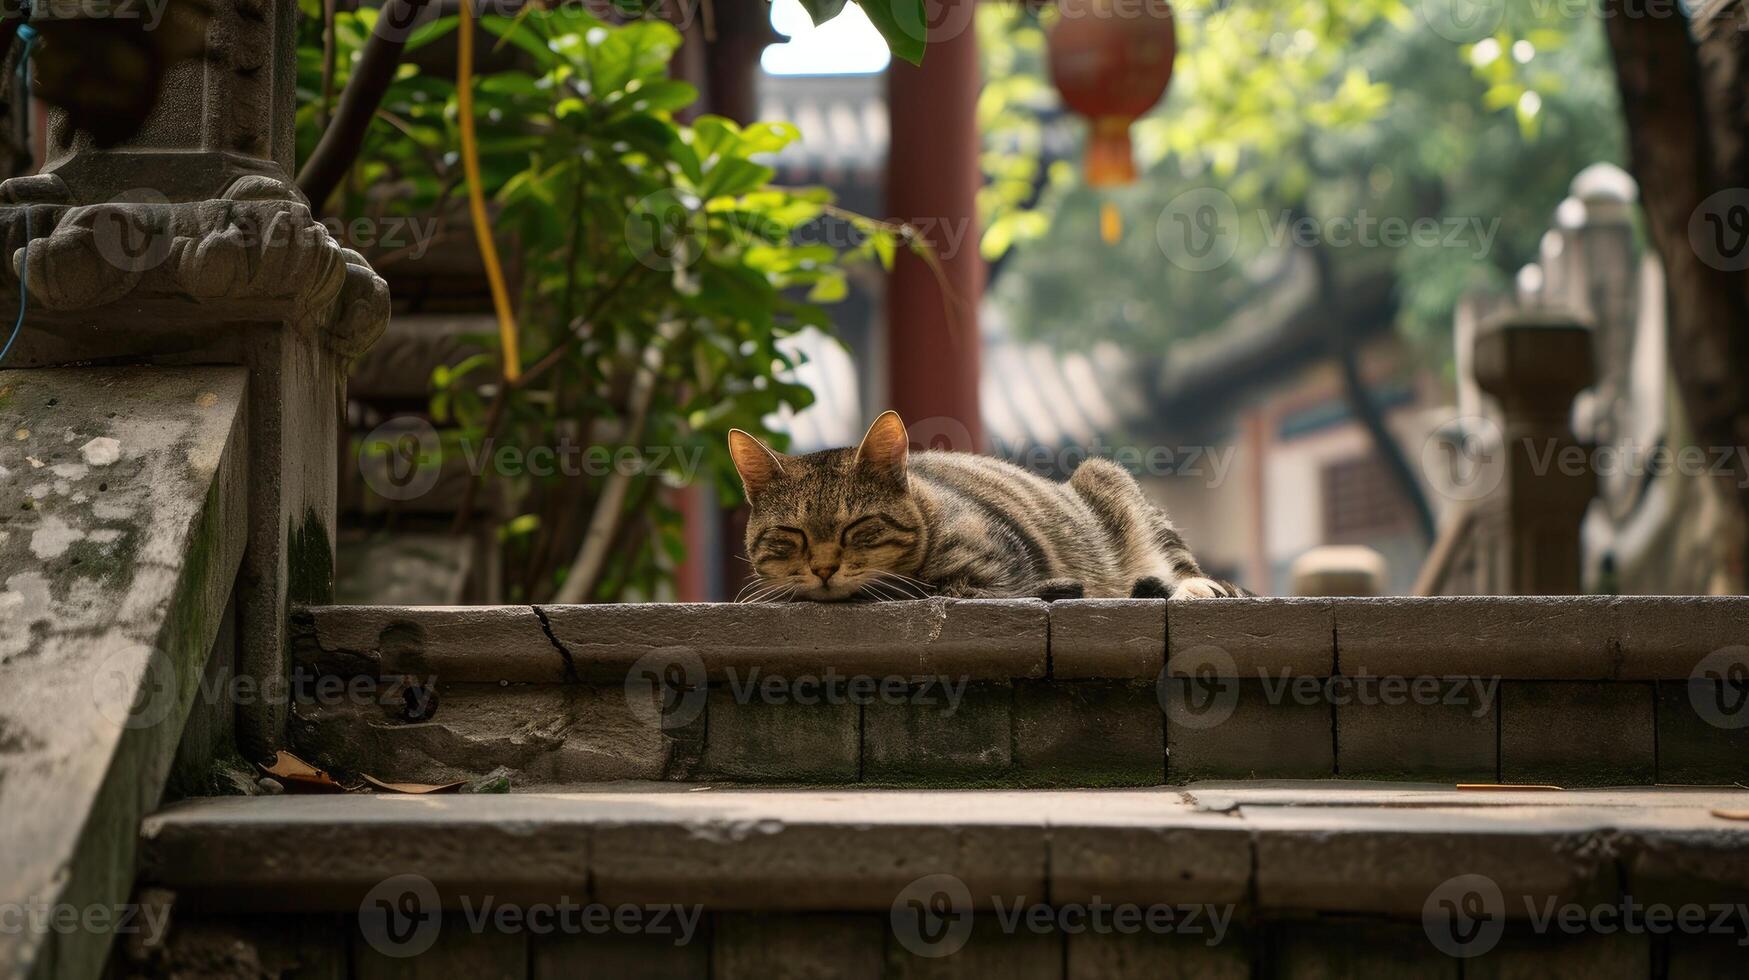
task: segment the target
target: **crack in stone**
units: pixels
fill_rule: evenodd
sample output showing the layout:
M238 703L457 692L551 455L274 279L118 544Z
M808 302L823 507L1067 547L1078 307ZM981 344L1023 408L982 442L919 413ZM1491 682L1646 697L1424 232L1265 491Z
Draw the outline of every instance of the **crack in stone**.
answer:
M546 637L562 658L565 666L565 679L567 683L582 683L579 675L571 652L562 644L553 631L549 620L543 609L538 605L530 605L531 609L536 616Z

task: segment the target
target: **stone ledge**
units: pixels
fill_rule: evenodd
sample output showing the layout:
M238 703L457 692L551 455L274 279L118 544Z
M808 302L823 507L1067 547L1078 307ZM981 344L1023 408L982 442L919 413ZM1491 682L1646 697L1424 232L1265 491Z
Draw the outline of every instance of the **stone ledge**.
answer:
M1054 602L1050 607L1051 676L1061 679L1156 679L1165 662L1166 646L1167 604L1165 600L1093 599Z
M1349 599L1333 600L1341 672L1385 676L1478 676L1522 680L1677 680L1689 678L1704 658L1723 648L1749 645L1749 597L1689 597L1525 596Z
M636 664L673 663L718 679L756 665L764 672L787 675L853 671L874 676L950 675L979 681L1043 677L1047 666L1047 604L1036 600L926 600L832 606L810 603L578 605L541 607L555 639L570 653L581 676L622 680Z
M686 669L688 682L717 681L755 667L770 675L817 675L830 670L881 676L949 675L974 680L1066 679L1154 680L1163 662L1172 676L1303 677L1484 677L1520 680L1687 680L1707 655L1749 640L1749 597L1454 597L1354 599L1222 599L1179 602L1116 600L931 600L860 604L632 604L525 607L319 607L304 615L305 652L337 668L402 673L436 672L450 682L623 682L632 667L660 662Z
M375 883L413 868L434 882L446 907L481 887L508 901L698 902L714 910L886 911L906 887L924 875L953 874L974 894L1075 902L1107 887L1126 901L1255 906L1263 912L1333 911L1419 917L1431 892L1458 874L1486 874L1502 888L1508 918L1526 915L1520 896L1591 903L1654 887L1665 900L1705 900L1749 870L1749 824L1710 817L1710 808L1743 806L1743 793L1656 790L1549 793L1466 793L1450 789L1322 782L1191 786L1185 791L1000 792L680 791L628 787L624 792L438 797L361 796L209 799L177 804L150 818L143 827L144 879L198 903L223 902L230 909L352 910Z
M1254 677L1261 674L1324 677L1336 668L1336 632L1330 599L1244 598L1172 602L1167 612L1168 673L1178 676L1203 675L1212 670L1214 676Z
M0 371L0 908L64 905L75 908L115 907L130 895L136 827L162 795L185 723L195 708L245 553L248 509L247 378L243 368L97 368ZM110 950L109 935L0 927L0 974L23 976L96 976Z

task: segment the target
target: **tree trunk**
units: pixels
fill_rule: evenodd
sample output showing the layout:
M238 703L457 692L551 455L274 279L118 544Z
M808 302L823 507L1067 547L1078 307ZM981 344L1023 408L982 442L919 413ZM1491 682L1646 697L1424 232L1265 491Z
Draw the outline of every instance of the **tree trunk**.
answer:
M1651 238L1666 272L1669 357L1696 441L1724 465L1718 483L1739 512L1739 539L1727 546L1730 580L1742 583L1749 546L1740 529L1749 527L1749 473L1740 448L1749 446L1749 272L1736 270L1703 240L1709 227L1703 207L1728 229L1749 220L1749 155L1745 149L1749 101L1745 84L1749 58L1744 0L1724 0L1696 19L1692 36L1687 18L1631 16L1628 0L1603 0L1604 21L1613 53L1628 137L1631 167L1638 182ZM1724 251L1739 254L1749 243L1730 241ZM1713 195L1734 188L1722 201Z

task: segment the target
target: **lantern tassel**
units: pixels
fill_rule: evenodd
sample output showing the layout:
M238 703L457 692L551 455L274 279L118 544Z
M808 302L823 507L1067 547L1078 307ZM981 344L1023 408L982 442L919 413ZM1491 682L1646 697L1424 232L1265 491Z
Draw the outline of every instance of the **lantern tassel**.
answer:
M1100 212L1100 226L1101 238L1107 246L1114 246L1121 240L1123 232L1123 226L1121 214L1116 205L1109 201L1101 203Z
M1085 165L1085 178L1089 186L1096 187L1118 186L1131 183L1137 178L1130 135L1130 119L1110 116L1095 120L1089 139Z

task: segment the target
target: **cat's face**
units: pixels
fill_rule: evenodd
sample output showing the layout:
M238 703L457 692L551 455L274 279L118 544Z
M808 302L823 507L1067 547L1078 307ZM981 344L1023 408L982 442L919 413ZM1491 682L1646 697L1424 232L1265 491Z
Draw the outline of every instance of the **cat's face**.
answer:
M906 468L908 437L898 415L889 411L876 420L859 447L794 456L775 454L752 436L735 429L730 436L730 450L752 506L746 540L748 557L758 581L744 594L748 599L837 601L855 598L910 598L921 594L909 581L921 564L926 534L922 511L911 494Z

